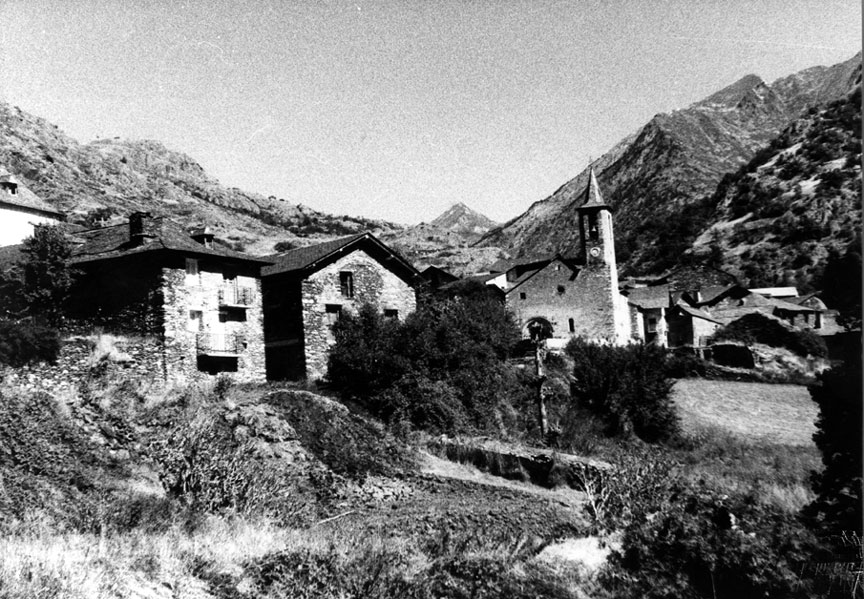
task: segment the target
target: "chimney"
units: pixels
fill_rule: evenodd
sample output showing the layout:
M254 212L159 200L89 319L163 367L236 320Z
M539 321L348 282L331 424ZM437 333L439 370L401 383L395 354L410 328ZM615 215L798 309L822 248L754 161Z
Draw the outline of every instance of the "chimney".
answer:
M214 235L209 227L205 226L194 230L193 230L190 236L197 242L203 245L207 248L212 248Z
M152 237L150 222L152 215L148 212L134 212L129 217L129 233L130 241L135 245L142 245L147 237Z

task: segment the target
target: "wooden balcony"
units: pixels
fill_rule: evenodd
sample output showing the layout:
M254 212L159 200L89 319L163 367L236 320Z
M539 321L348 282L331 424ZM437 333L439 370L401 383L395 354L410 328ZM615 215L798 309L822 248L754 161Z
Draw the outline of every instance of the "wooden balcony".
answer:
M252 306L254 295L253 289L246 287L241 287L228 286L219 289L218 294L219 307L236 308L249 308Z
M198 355L217 357L237 357L245 351L246 345L243 335L231 334L199 333L197 336L197 351Z

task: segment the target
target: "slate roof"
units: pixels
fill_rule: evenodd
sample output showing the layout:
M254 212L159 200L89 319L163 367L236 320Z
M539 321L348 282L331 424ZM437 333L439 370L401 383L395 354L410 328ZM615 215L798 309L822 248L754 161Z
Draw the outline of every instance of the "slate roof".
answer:
M8 182L15 183L17 187L15 195L0 192L0 208L4 205L28 211L32 211L44 214L58 218L62 218L62 214L23 185L12 175L5 173L0 176L0 182Z
M684 303L680 303L676 305L676 307L686 313L692 316L712 322L719 324L723 324L720 320L716 319L706 312L697 308L695 308Z
M589 180L585 193L585 202L578 208L582 209L599 208L612 209L604 200L600 192L599 187L593 167L590 167Z
M670 306L669 285L657 285L657 286L633 288L627 292L627 302L644 309L666 308Z
M163 217L150 218L146 229L148 234L143 243L137 244L130 239L129 227L128 223L84 231L75 233L73 239L77 244L72 253L71 263L77 264L165 250L181 252L192 255L217 257L241 261L269 264L270 260L245 254L221 247L207 247L197 242L179 225Z
M369 233L363 233L317 244L289 250L283 253L266 257L271 264L262 268L262 276L286 273L301 273L315 270L321 265L343 253L362 244L375 250L395 262L395 266L411 279L422 279L420 273L408 262L393 250Z

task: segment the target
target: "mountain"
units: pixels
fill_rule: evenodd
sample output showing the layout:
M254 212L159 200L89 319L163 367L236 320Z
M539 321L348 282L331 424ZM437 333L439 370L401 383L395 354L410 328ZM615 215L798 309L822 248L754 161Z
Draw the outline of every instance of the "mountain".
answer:
M449 270L455 274L469 274L479 270L484 266L492 263L505 256L495 247L471 247L487 232L498 225L495 222L460 202L455 204L429 223L423 223L384 235L383 239L421 269L432 264Z
M751 287L794 285L806 289L818 285L821 271L831 254L839 255L860 236L862 179L861 161L861 86L859 78L857 87L843 98L813 110L789 124L784 131L735 174L725 177L707 203L706 213L712 215L684 257L707 259L736 275Z
M483 215L460 202L455 204L431 222L430 225L435 228L451 231L465 235L479 235L485 233L498 225L495 222Z
M370 230L378 234L401 229L397 225L361 218L334 216L281 199L222 186L192 158L154 141L100 140L82 145L47 121L4 103L0 103L0 164L20 178L22 183L55 208L67 214L70 222L83 226L119 221L132 212L141 210L174 218L191 226L208 224L220 239L227 240L235 248L261 254L273 253L276 243L283 247L308 244L310 238L318 239Z
M658 114L639 130L617 144L593 164L606 199L615 209L616 243L622 273L656 272L674 264L689 244L684 240L700 232L691 230L690 221L699 221L704 198L712 194L725 174L735 171L775 137L808 106L841 98L852 88L861 70L861 58L860 53L849 61L830 67L817 67L780 79L769 85L754 75L749 75L687 108L666 114ZM478 242L479 246L498 247L518 258L560 252L573 254L579 246L576 210L588 181L588 168L543 200L536 202L523 214L487 234ZM671 226L681 229L670 237L665 235Z

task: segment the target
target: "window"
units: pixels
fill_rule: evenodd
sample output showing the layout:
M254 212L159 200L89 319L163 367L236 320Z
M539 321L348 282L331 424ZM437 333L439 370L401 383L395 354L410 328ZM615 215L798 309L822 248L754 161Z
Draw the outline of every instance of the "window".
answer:
M557 287L557 291L558 295L563 295L565 292L565 287L562 285L558 285Z
M325 307L326 316L328 324L332 326L339 320L341 316L342 306L337 304L326 304Z
M590 214L588 218L588 227L589 229L588 234L590 239L595 241L599 239L599 233L597 219L597 214Z
M186 274L190 276L197 276L199 273L199 267L197 259L187 258L186 261Z
M649 317L648 321L647 332L651 333L655 333L657 329L657 319L654 317Z
M392 319L398 319L398 310L394 309L385 309L383 313L385 318Z
M520 292L519 296L520 300L524 300L527 299L527 296L525 292Z
M822 327L822 314L818 312L815 315L815 319L814 328L817 329L821 329Z
M199 310L189 310L189 317L187 323L187 330L190 332L199 332L202 330L203 312Z
M574 334L575 330L575 322L573 318L569 318L568 320L569 328L569 332Z
M354 294L353 273L349 271L342 271L339 273L340 279L340 289L342 297L353 298Z

